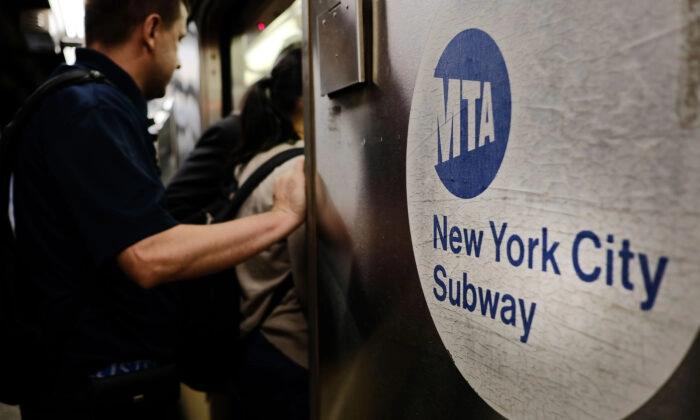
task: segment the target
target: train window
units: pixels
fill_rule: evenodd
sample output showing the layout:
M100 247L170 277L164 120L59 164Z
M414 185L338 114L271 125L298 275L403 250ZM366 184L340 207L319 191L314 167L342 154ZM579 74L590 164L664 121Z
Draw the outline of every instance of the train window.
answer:
M257 22L248 30L241 35L232 39L231 47L231 65L233 105L235 111L240 111L242 99L248 87L261 78L269 74L279 53L286 47L293 43L302 41L302 11L301 0L295 0L288 8L269 24Z

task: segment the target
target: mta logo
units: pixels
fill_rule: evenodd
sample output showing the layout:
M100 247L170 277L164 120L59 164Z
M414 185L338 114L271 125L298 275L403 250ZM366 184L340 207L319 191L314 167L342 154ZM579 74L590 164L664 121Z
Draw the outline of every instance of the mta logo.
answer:
M486 145L495 140L492 103L492 90L490 82L486 82L467 80L448 79L448 86L445 90L445 99L444 103L445 111L444 120L441 124L439 115L437 124L438 146L438 164L443 163L442 144L440 130L442 125L450 124L449 150L449 160L460 155L462 150L466 152ZM462 111L466 112L466 138L460 136L460 140L455 151L454 135L455 117L458 117L457 123L460 130L464 127L462 116Z
M504 156L509 136L511 115L511 101L510 84L504 59L494 40L486 33L477 29L469 29L455 36L446 47L435 69L436 91L443 95L436 95L436 129L437 153L435 169L443 185L455 196L466 199L476 197L488 188L498 172Z

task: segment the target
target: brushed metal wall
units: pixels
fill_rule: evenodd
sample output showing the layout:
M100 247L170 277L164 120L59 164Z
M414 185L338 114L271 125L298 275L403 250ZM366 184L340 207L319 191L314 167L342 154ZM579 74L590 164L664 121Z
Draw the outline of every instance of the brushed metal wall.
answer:
M502 418L475 393L457 369L439 337L426 304L416 269L409 229L406 190L406 143L413 89L426 38L431 27L442 23L430 21L437 2L415 0L363 1L368 83L346 89L329 97L320 95L319 59L316 41L316 17L327 5L327 0L307 0L304 5L308 27L305 33L310 60L306 70L310 83L306 101L308 136L310 167L319 174L313 183L311 263L315 269L317 311L312 311L312 322L317 325L313 386L318 419L413 419ZM633 414L632 418L672 418L692 417L700 408L698 375L699 347L696 336L695 344L666 385L649 401ZM469 13L469 2L465 1L464 13Z
M406 136L415 71L421 55L420 43L426 30L425 19L433 6L428 1L364 1L369 83L347 89L329 97L321 97L317 49L313 48L314 124L313 150L318 175L317 214L318 350L319 376L316 383L321 419L456 418L501 418L473 392L454 366L434 328L422 294L413 259L406 206L405 172ZM306 5L311 20L310 33L315 34L316 15L324 2L310 0Z

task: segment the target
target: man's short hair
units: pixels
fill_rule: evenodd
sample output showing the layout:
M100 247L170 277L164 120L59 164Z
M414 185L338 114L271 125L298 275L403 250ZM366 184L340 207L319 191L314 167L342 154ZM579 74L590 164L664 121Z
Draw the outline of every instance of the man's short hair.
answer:
M86 42L89 46L92 42L99 42L109 46L117 45L127 40L135 28L144 21L149 14L158 13L166 26L172 25L180 16L180 4L188 5L187 0L85 0L85 30Z

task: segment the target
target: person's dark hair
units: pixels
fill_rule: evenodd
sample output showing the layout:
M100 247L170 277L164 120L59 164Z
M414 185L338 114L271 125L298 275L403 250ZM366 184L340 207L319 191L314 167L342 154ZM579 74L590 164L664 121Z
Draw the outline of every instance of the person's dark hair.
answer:
M244 97L241 115L241 127L242 135L241 142L234 152L234 160L236 164L248 162L255 154L265 151L281 143L294 141L300 138L294 130L291 119L293 113L302 94L301 57L301 48L296 44L283 50L272 69L270 77L261 79L250 87Z
M184 0L86 0L85 5L85 34L87 46L96 41L109 46L118 44L127 40L136 26L142 23L150 13L158 13L166 26L172 25L180 16L180 5L184 4L187 8L188 2Z

